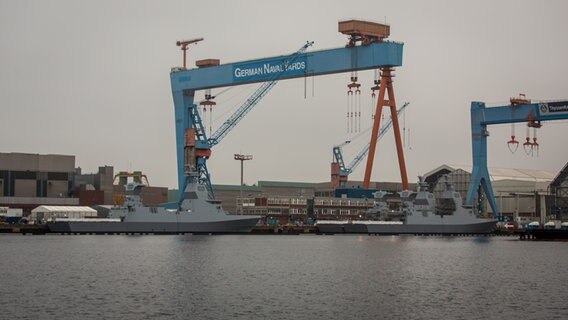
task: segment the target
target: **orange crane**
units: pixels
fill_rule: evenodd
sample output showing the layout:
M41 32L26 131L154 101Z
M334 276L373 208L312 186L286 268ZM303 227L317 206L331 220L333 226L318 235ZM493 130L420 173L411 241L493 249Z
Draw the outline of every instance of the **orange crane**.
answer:
M392 78L394 69L390 66L379 67L380 73L379 92L371 136L369 151L366 166L363 185L365 189L369 188L370 181L380 126L380 121L383 107L390 107L392 123L394 133L403 190L407 190L409 186L404 156L397 111ZM338 31L349 36L349 42L346 47L354 47L359 40L363 46L378 42L383 42L390 34L390 26L383 24L365 21L355 20L351 20L339 22ZM356 76L352 75L351 79L356 79ZM355 66L358 62L354 61ZM387 94L387 99L384 98Z

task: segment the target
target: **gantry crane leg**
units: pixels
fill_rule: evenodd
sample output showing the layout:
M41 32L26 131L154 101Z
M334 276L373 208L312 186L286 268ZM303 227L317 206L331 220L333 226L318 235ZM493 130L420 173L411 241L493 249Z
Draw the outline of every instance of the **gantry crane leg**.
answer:
M379 130L383 107L390 107L396 146L403 189L407 191L409 187L403 151L397 112L396 109L396 103L392 81L392 68L388 67L381 68L381 77L379 93L377 101L375 116L372 129L370 147L366 165L363 187L367 189L369 188L377 141L377 135ZM385 93L388 94L388 100L385 100Z

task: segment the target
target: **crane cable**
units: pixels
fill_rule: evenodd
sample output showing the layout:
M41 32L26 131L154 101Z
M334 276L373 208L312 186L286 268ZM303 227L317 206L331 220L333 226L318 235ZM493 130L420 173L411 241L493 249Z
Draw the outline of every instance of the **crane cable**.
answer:
M233 106L232 108L229 108L224 112L214 119L214 123L215 122L222 118L230 112L232 113L247 99L241 99L242 102ZM254 87L255 86L244 86L243 88L225 100L228 101L246 92L252 92ZM230 87L217 94L216 96L226 92L230 89L234 88L235 87ZM249 94L248 93L247 98L251 95Z

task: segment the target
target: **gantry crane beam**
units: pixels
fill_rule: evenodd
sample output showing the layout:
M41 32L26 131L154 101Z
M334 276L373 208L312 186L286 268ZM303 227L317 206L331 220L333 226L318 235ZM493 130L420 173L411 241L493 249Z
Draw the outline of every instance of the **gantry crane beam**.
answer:
M283 74L280 79L290 79L304 77L347 72L359 70L377 69L383 67L396 67L402 65L403 44L395 42L382 42L371 44L367 46L360 46L314 51L303 54L296 60L299 68L290 69ZM269 81L274 74L279 71L278 66L288 55L278 56L224 64L217 66L187 70L179 69L174 69L171 74L171 83L173 94L185 90L198 90Z
M176 129L176 141L178 176L178 185L182 194L186 183L184 165L184 146L185 136L189 129L193 129L192 113L190 109L194 106L194 92L198 90L270 81L276 73L281 73L280 80L347 72L398 66L402 66L402 58L403 44L394 42L380 42L364 46L358 46L317 51L300 54L289 67L284 67L283 63L289 56L281 56L245 61L189 70L174 68L170 75L174 106Z
M484 102L472 102L471 109L472 149L473 166L471 178L466 200L466 205L472 205L477 191L482 187L495 217L499 215L491 183L487 166L487 138L489 134L486 126L493 125L523 122L540 121L559 120L568 119L568 101L557 101L555 102L536 103L517 105L511 105L487 108Z
M280 79L284 72L279 72L272 76L270 80L263 83L262 86L253 93L237 111L232 114L216 131L209 139L210 146L213 146L219 143L238 123L276 84ZM286 70L287 66L293 65L300 55L306 51L309 47L313 45L314 41L309 41L304 45L295 53L285 59L282 64L283 65L282 70Z
M210 138L207 138L199 113L197 105L192 105L190 109L190 126L194 127L186 130L184 141L186 149L184 153L186 183L193 181L206 185L211 200L215 198L206 164L206 160L211 154L211 148L222 140L267 93L275 86L283 72L289 66L295 62L299 55L307 50L314 43L309 41L296 52L288 56L282 63L282 71L274 74L270 81L265 82L222 124Z

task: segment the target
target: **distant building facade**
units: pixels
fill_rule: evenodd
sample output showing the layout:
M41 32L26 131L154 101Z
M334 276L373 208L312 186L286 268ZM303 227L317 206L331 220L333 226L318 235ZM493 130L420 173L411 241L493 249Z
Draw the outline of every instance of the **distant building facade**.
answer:
M67 155L46 155L23 153L0 153L0 206L16 208L22 208L25 213L30 213L32 209L42 204L53 205L79 205L79 200L73 197L72 192L74 184L75 166L75 156Z
M168 200L168 189L165 187L160 187L150 186L147 177L140 171L129 172L121 171L113 177L110 183L113 191L113 197L112 204L117 205L122 205L125 197L125 187L128 182L135 182L144 185L140 193L141 200L144 205L151 206L155 206L165 204ZM118 184L113 185L112 182L118 179Z
M56 206L90 206L119 204L114 200L124 198L124 185L113 185L115 178L113 166L99 166L97 173L83 173L80 167L75 168L75 155L45 155L25 153L0 153L0 207L22 208L25 215L29 215L33 209L41 205ZM168 201L168 189L164 187L156 187L146 186L141 193L143 203L147 205L159 205Z
M335 220L339 219L346 220L360 219L366 210L373 207L374 203L372 198L350 198L346 197L334 198L335 191L332 187L330 182L314 183L271 181L259 181L257 185L249 186L227 185L213 185L213 190L216 198L222 201L224 209L233 214L239 214L260 215L265 223L272 224L305 223L311 220ZM371 188L395 193L403 189L401 183L387 182L376 182L371 184ZM347 188L362 188L362 182L354 181L348 181Z
M263 223L270 224L307 223L319 220L354 220L361 219L364 215L365 211L373 207L374 203L373 199L349 198L311 197L310 198L300 197L268 196L262 197L242 198L242 213L248 215L261 215ZM237 199L239 208L241 199Z
M75 171L75 186L73 192L74 196L78 198L81 206L108 205L113 204L113 191L114 170L112 166L100 166L97 173L82 173L82 170L79 166Z
M553 180L550 185L550 193L551 197L549 207L550 216L557 220L568 221L568 162Z
M213 185L213 190L216 198L222 201L224 209L233 214L241 214L261 215L265 223L275 223L306 222L310 219L335 219L348 220L359 219L366 210L374 206L373 197L362 198L334 197L335 192L330 182L316 183L269 181L259 181L256 185L250 186L228 185ZM556 213L568 220L568 165L558 174L546 171L503 168L489 168L492 184L498 207L503 215L521 223L532 221L544 221ZM438 198L445 189L443 177L447 174L455 189L465 200L469 186L471 174L471 167L442 165L423 175L423 177L429 188ZM371 182L370 189L380 190L395 194L402 190L402 184L398 182ZM486 199L474 199L474 210L484 216L493 215ZM348 180L346 188L356 190L362 188L362 182ZM171 190L169 202L177 201L178 190ZM414 182L410 186L410 190L416 190L417 186Z
M488 168L497 206L500 210L500 214L520 223L524 223L532 221L539 221L543 223L547 218L550 198L548 188L555 175L553 172L538 170L502 168ZM460 193L465 202L469 186L471 174L471 166L457 166L443 165L423 175L424 179L429 185L430 189L437 198L444 190L444 181L442 177L446 175L450 178L455 190ZM473 202L474 211L486 217L493 214L486 198L480 200L476 197Z

